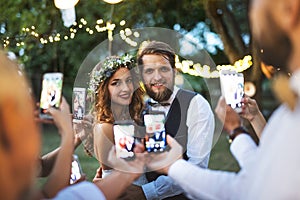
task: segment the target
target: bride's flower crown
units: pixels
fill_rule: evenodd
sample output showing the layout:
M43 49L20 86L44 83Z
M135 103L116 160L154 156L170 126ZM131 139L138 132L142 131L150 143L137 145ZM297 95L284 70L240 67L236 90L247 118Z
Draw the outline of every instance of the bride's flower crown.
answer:
M133 56L128 54L124 55L120 57L116 56L107 57L103 62L96 65L96 66L90 74L90 80L88 89L88 93L92 94L96 94L99 84L109 78L113 75L115 71L121 67L125 67L130 70L135 67L135 60Z

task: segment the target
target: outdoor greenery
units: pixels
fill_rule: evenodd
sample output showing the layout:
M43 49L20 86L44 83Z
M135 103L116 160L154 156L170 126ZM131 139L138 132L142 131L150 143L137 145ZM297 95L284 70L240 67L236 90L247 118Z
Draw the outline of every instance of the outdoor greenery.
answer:
M46 44L42 44L40 40L30 35L30 32L24 32L23 28L31 28L33 25L35 31L39 34L39 38L52 36L58 33L62 35L70 32L69 28L63 26L60 10L55 7L53 1L45 0L41 0L37 1L33 0L21 1L23 0L6 1L0 0L0 42L4 43L5 39L9 38L10 43L4 50L14 52L17 56L19 61L24 67L27 74L32 82L33 90L38 100L39 96L42 73L50 71L59 71L64 73L64 94L70 101L72 94L72 89L77 72L84 59L95 46L107 39L107 32L94 33L92 36L83 29L78 29L75 39L64 40L63 38L58 42L54 42ZM189 1L179 0L151 0L147 1L139 0L126 0L113 6L101 0L80 0L76 7L76 18L78 23L82 17L86 20L89 26L94 26L97 19L103 19L104 22L110 21L116 24L114 34L119 33L120 29L128 27L132 29L146 27L160 27L178 31L183 34L192 33L197 40L206 45L204 47L211 48L208 39L205 35L209 32L214 32L214 28L211 20L207 17L205 7L207 0L193 0ZM224 0L236 18L241 27L242 35L249 35L247 27L247 1L239 0ZM229 60L220 47L215 47L211 55L215 63L220 64L228 64ZM121 20L125 20L126 24L123 28L118 25ZM23 45L18 46L16 45L24 41Z
M204 44L204 49L208 51L216 64L230 64L248 54L253 54L254 66L244 72L246 80L251 80L256 84L258 93L255 97L258 101L265 99L260 105L267 117L277 104L272 97L269 88L269 83L262 74L260 67L260 61L257 57L257 50L252 42L248 20L248 6L249 0L132 0L126 0L113 6L101 0L80 0L76 7L76 21L79 22L83 17L89 26L95 26L97 20L102 18L104 22L110 21L117 25L113 33L118 34L121 29L128 28L159 27L177 31L182 34L192 34L195 39ZM11 43L3 50L14 52L17 56L18 61L23 68L31 82L36 99L38 102L41 85L41 79L43 72L58 71L64 73L64 85L63 92L69 102L71 102L73 85L79 68L87 55L99 44L107 39L107 31L91 34L84 29L78 29L75 38L66 40L62 37L59 42L50 42L46 44L42 44L39 38L60 34L70 34L70 28L64 27L60 11L54 5L53 0L18 0L8 1L0 0L0 45L4 46L6 39ZM238 171L238 166L229 152L229 146L224 133L220 137L212 150L209 167L213 169L224 169L234 171ZM42 133L43 139L42 154L50 151L59 146L59 136L53 127L45 126ZM76 150L84 171L87 175L88 180L92 180L98 164L97 160L86 155L81 147ZM190 82L194 90L201 93L210 101L207 92L207 88L202 78L185 75L186 79ZM211 45L211 38L207 37L207 33L211 33L223 41L220 45ZM39 33L38 38L31 36L29 32L24 32L22 28L30 28ZM126 20L125 27L118 26L121 20ZM42 184L43 180L38 183Z
M210 158L209 167L211 169L223 170L234 171L238 171L239 168L237 163L231 154L229 150L229 144L225 133L223 133L215 138L216 142L212 150ZM53 150L59 146L60 142L60 137L56 129L52 126L48 125L43 127L42 136L42 155L43 155ZM98 160L94 157L90 157L84 152L83 145L80 145L75 152L78 156L84 173L86 174L87 180L92 181L95 174L96 170L99 166ZM37 183L39 186L45 182L46 178L40 178Z

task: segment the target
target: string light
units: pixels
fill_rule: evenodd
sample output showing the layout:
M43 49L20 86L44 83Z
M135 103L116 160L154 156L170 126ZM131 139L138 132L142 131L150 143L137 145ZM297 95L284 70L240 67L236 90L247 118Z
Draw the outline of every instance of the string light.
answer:
M126 21L125 20L121 20L120 22L120 26L124 26L126 23Z
M121 39L125 41L128 44L134 47L137 47L138 45L139 44L135 41L134 40L135 38L139 38L140 34L136 31L134 32L129 28L125 28L125 30L120 30L119 34L120 34ZM133 36L133 39L132 39L128 36Z
M184 60L180 63L178 56L176 56L176 61L175 65L177 69L179 69L184 73L191 74L189 75L195 76L199 76L205 78L219 78L220 71L228 69L237 71L238 72L242 72L251 67L252 65L252 58L250 55L246 55L244 58L239 60L234 63L234 65L218 65L215 70L211 71L211 67L207 65L203 65L203 66L199 63L193 63L193 61L189 60Z
M93 27L88 27L88 22L84 18L80 18L79 22L74 22L72 27L68 29L70 31L64 34L60 33L54 33L50 35L46 36L42 34L37 31L35 26L27 27L22 28L22 32L20 37L14 38L6 37L3 41L3 47L6 48L10 46L14 43L18 47L25 46L25 42L23 41L26 37L30 36L38 40L41 44L45 45L51 43L60 42L62 37L66 41L75 38L79 30L85 28L84 31L91 35L92 35L96 32L100 33L103 32L108 31L108 39L112 40L113 32L117 25L109 22L104 23L103 19L98 19ZM242 59L235 62L234 65L220 65L216 66L216 70L211 71L211 67L207 65L203 65L203 66L199 63L195 63L190 60L183 60L181 63L176 55L176 68L180 69L184 73L189 74L193 76L198 76L206 78L219 78L219 72L224 69L228 69L238 71L236 72L241 72L251 67L252 65L252 58L249 54ZM120 29L119 34L122 40L128 44L134 47L138 47L138 43L134 40L140 37L140 33L136 31L133 32L130 28ZM121 20L119 24L122 26L126 25L126 20Z
M24 40L28 37L33 37L33 38L38 40L43 45L61 41L61 37L62 38L66 41L72 39L74 39L79 30L83 29L87 33L91 35L95 33L99 33L108 31L109 32L108 36L109 38L108 39L112 40L113 32L116 27L116 24L108 22L105 23L103 19L97 19L95 25L91 27L89 25L88 27L88 22L85 18L80 18L79 22L74 22L72 27L68 28L66 32L67 33L53 33L49 35L42 34L37 31L35 26L25 27L21 29L21 33L19 37L12 38L8 37L2 40L3 44L3 47L6 48L14 44L15 44L16 47L24 46L25 44ZM137 46L137 42L134 42L133 40L126 38L125 36L124 41L130 45L135 46ZM126 21L121 19L120 26L124 26L126 23ZM128 34L133 31L130 29L126 28L126 33ZM137 35L139 34L134 34Z

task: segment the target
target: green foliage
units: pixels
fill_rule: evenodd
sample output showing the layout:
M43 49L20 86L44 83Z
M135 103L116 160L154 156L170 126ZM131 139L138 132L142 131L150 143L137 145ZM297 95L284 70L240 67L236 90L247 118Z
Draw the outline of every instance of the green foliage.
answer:
M227 134L225 132L220 135L217 142L212 149L208 168L210 169L219 170L232 171L236 172L240 170L238 163L234 158L230 151L229 152L230 145L227 138Z
M0 1L0 41L3 42L8 36L10 39L10 44L5 50L14 52L25 66L25 70L33 83L34 91L37 96L39 95L41 79L42 74L48 71L59 71L64 73L65 80L66 94L71 94L71 90L78 70L84 59L92 49L107 38L107 32L97 33L91 35L82 29L78 29L76 36L73 40L64 40L62 37L60 42L55 42L41 45L40 41L29 34L21 30L25 27L31 28L33 25L41 38L58 33L62 35L69 32L69 28L64 27L59 9L55 7L53 1L45 0L30 0L24 1L20 0L6 1ZM183 30L189 31L196 27L197 24L202 21L209 25L211 23L206 18L203 6L204 1L194 0L184 1L186 0L150 0L146 1L142 0L126 0L113 6L100 0L80 0L76 7L76 16L78 21L82 18L86 19L90 27L94 26L97 19L103 19L105 23L108 19L117 24L114 33L119 33L121 28L118 24L122 19L126 20L126 27L132 28L151 27L163 27L173 29L175 24L179 24ZM230 0L229 3L233 12L242 19L243 6L246 3L241 0ZM216 63L228 61L220 49L218 54L214 56ZM24 46L17 47L15 43L24 41ZM70 96L66 98L70 101Z
M59 147L60 143L60 136L56 128L55 128L51 125L45 125L42 130L43 130L42 137L42 151L41 155L44 155L52 151L58 147ZM85 152L82 145L81 145L75 150L75 154L78 155L84 174L86 174L87 178L88 181L92 181L98 167L99 167L99 163L95 157L89 157ZM44 184L47 178L38 178L37 184L40 188L42 184Z
M248 14L249 0L226 0L226 2L229 8L232 12L232 13L239 24L239 28L241 29L242 33L248 33L249 35L250 29L249 31Z
M192 87L193 91L194 91L200 94L206 99L210 102L211 102L210 96L209 94L209 90L204 79L203 78L198 76L194 76L184 73L182 73L183 76L186 82ZM190 89L189 86L185 89Z
M229 150L229 145L228 141L226 137L226 133L222 133L218 138L215 138L217 141L213 148L211 152L209 164L209 168L219 170L238 171L239 169L238 164L231 154ZM92 181L93 178L96 172L96 170L99 166L97 159L93 157L90 157L85 153L82 144L76 149L75 154L78 155L83 171L86 175L88 181ZM44 126L42 136L42 151L41 156L57 148L60 144L60 137L56 130L53 126ZM42 187L40 186L46 182L46 178L39 178L37 182L37 187ZM217 135L219 134L214 134Z

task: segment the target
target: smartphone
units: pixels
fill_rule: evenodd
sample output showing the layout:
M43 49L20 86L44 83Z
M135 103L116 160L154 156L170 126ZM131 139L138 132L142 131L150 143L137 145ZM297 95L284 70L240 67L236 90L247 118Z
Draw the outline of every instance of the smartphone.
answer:
M85 105L86 93L86 89L84 88L74 87L73 92L73 122L79 122L84 119L83 118L85 114Z
M144 141L146 150L149 152L163 152L166 148L167 143L166 142L166 137L165 124L164 126L165 120L165 116L164 112L156 112L152 111L152 112L144 114L144 123L146 128L146 132Z
M129 160L134 158L134 154L133 150L135 145L135 136L134 138L135 132L135 127L133 122L131 121L116 121L113 126L115 145L116 151L116 155L118 158L129 159Z
M72 165L71 167L71 171L70 184L72 184L76 182L77 180L81 178L82 174L82 169L77 155L74 154L73 157Z
M40 117L43 118L52 119L52 117L48 114L47 113L47 109L51 107L58 108L59 108L61 101L62 94L63 78L63 74L58 72L55 72L51 73L46 73L43 75L42 88L40 100Z
M242 73L237 73L236 71L228 70L222 70L220 73L220 81L222 96L226 97L225 98L226 103L229 105L238 113L242 112L242 102L241 102L244 95L244 77Z

